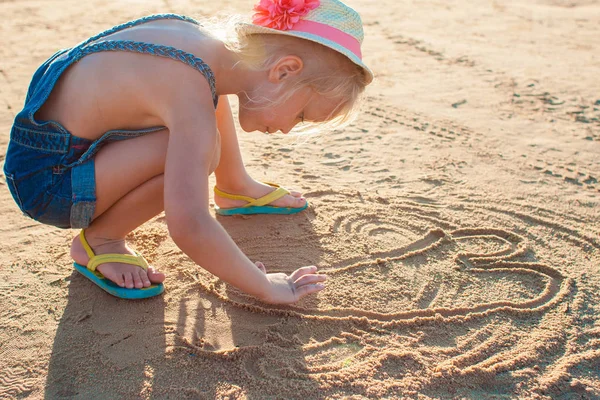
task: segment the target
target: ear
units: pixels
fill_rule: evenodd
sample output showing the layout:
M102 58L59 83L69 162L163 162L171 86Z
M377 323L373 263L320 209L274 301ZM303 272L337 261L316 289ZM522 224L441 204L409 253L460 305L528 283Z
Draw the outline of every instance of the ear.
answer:
M269 71L269 81L273 83L279 83L288 78L297 75L302 71L303 67L303 62L301 58L297 56L293 55L288 55L281 58Z

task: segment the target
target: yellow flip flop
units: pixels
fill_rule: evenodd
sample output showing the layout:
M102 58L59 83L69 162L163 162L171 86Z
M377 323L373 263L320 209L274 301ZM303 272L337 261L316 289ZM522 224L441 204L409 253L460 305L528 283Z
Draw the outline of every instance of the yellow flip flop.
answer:
M104 263L113 262L124 263L134 265L146 270L148 269L148 263L140 254L136 252L137 256L122 254L109 254L95 255L88 243L85 237L83 229L80 233L80 240L90 259L86 267L74 262L75 269L102 289L114 296L126 299L141 299L156 296L164 292L164 286L162 283L143 288L124 288L119 286L105 277L100 272L96 270L97 266Z
M263 182L277 189L268 194L257 199L246 196L231 194L221 191L215 185L214 190L215 194L228 199L237 200L243 200L249 202L242 207L230 208L221 208L215 206L216 214L227 216L236 215L269 214L282 214L286 215L298 213L308 207L308 202L302 207L295 208L293 207L277 207L267 205L275 201L290 193L290 191L274 183Z

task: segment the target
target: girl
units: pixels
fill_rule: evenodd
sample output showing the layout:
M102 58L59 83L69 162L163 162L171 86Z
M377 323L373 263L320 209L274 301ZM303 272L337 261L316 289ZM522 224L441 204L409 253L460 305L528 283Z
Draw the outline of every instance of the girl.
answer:
M209 212L208 176L216 173L215 201L218 213L226 215L266 213L290 214L308 207L301 194L253 180L243 166L227 96L234 93L239 99L239 121L243 131L288 132L300 121L319 123L344 119L350 114L360 93L374 76L361 60L362 25L358 13L337 0L261 0L254 8L253 23L236 23L234 40L221 40L190 18L176 15L155 15L120 25L70 48L58 51L34 73L23 109L15 118L4 167L8 187L21 210L32 219L62 228L83 228L72 241L71 254L79 271L111 294L126 298L150 297L162 292L165 277L125 244L126 235L164 209L169 232L177 246L199 265L241 290L269 303L291 303L322 289L326 276L318 273L314 266L300 268L289 275L281 273L267 274L263 263L252 264Z

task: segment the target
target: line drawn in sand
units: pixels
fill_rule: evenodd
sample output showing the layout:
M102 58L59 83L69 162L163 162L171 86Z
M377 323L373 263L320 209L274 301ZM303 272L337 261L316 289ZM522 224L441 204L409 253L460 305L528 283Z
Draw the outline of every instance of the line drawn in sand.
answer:
M459 379L484 379L490 372L515 371L535 364L538 357L546 350L534 343L522 346L523 333L519 325L523 320L543 318L547 312L558 307L573 293L574 281L552 266L538 261L524 236L506 229L477 227L461 229L459 220L449 217L449 209L462 215L472 209L485 213L523 221L528 225L534 222L556 228L558 223L530 216L526 211L508 213L492 205L467 203L445 205L422 198L380 203L376 197L363 196L368 211L357 209L357 204L335 205L335 215L324 224L313 222L316 233L325 237L335 235L340 240L355 241L358 246L378 241L388 235L396 238L396 242L382 240L384 247L368 247L363 258L354 256L346 260L332 262L323 272L330 276L327 289L314 298L304 300L296 306L285 307L262 304L219 281L196 281L200 286L225 304L254 313L279 317L282 323L268 327L265 343L226 350L210 356L238 359L250 379L284 379L288 380L334 379L336 388L350 385L348 376L386 380L391 376L399 382L420 373L428 379L451 375ZM423 343L432 340L443 340L439 333L427 333L428 339L415 337L415 331L443 329L448 326L448 345L423 348ZM460 298L460 293L478 287L490 296ZM561 354L560 339L551 338L542 346L556 346L557 358ZM583 243L573 230L571 244L584 250L589 241ZM497 294L507 287L513 293L509 298L498 298ZM343 286L362 287L355 297ZM208 353L205 348L190 346L197 353ZM548 331L536 323L527 329ZM439 359L437 367L432 366L431 357ZM329 204L320 205L326 216ZM382 211L394 209L393 215L387 215ZM411 269L416 273L402 279ZM469 277L463 280L452 280L458 276ZM431 266L441 266L437 274ZM314 197L328 196L325 192Z
M365 318L370 323L385 326L395 325L403 321L418 318L441 318L482 316L496 311L530 311L537 312L552 306L570 286L570 280L566 278L557 270L542 263L517 261L527 252L524 239L520 236L505 230L482 228L460 229L449 232L438 229L432 230L422 238L409 245L391 252L396 255L359 262L339 268L322 270L331 280L342 279L344 275L360 280L355 272L372 269L377 275L384 270L393 269L396 262L403 261L422 256L428 252L444 245L471 239L489 239L502 243L504 247L492 253L460 252L455 255L456 262L462 265L467 273L511 272L532 275L547 283L541 293L534 298L523 301L500 301L484 303L472 306L428 308L394 312L387 312L349 307L331 307L326 309L292 306L284 307L259 304L240 292L231 289L230 296L225 294L226 285L222 283L209 286L199 283L206 291L215 295L223 301L250 311L320 320L337 320ZM417 301L423 303L425 297L432 297L431 291L426 282ZM386 301L393 300L387 297Z

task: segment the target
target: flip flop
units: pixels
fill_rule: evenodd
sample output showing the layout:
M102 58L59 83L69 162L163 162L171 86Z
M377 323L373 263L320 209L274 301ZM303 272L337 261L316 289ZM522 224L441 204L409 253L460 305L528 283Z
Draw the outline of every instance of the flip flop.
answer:
M109 254L95 255L88 243L82 230L80 234L80 239L90 259L88 263L87 267L74 262L75 269L102 289L114 296L125 299L142 299L156 296L164 292L164 286L162 283L143 288L123 288L103 276L100 272L96 270L97 266L104 263L113 262L125 263L138 266L146 271L148 268L148 263L140 254L136 252L137 256L122 254Z
M257 199L246 196L231 194L221 191L215 185L214 189L214 193L222 197L234 200L243 200L249 203L241 207L233 208L220 208L215 205L215 210L217 214L225 216L238 215L265 214L283 214L288 215L297 213L307 208L308 206L308 202L302 207L297 208L291 207L277 207L267 205L275 201L290 193L290 191L276 184L265 182L263 182L277 189L262 197Z

